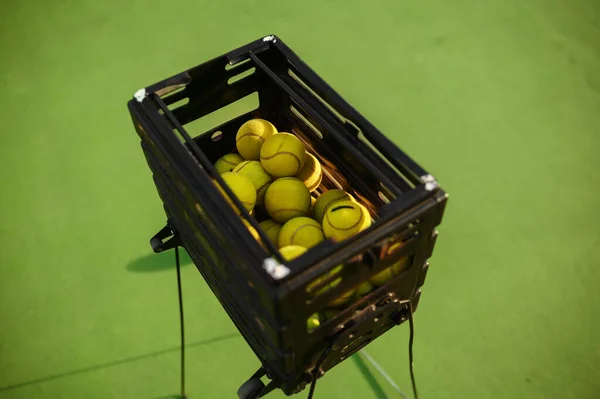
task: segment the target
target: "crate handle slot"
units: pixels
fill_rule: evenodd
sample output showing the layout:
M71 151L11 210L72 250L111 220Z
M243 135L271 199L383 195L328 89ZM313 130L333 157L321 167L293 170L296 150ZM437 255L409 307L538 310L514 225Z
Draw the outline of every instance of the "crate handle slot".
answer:
M185 90L187 86L187 84L183 83L179 84L176 84L169 86L163 88L156 91L156 94L162 98L163 98L167 104L167 98L174 96L178 93L179 93Z
M256 71L256 67L252 67L239 73L229 78L227 82L230 86L231 85L247 77L252 75Z
M250 58L247 58L243 59L231 60L225 64L225 70L228 71L239 67L250 62Z
M305 117L294 105L290 105L290 111L297 117L307 126L308 126L310 130L312 130L315 135L321 139L323 139L323 134Z

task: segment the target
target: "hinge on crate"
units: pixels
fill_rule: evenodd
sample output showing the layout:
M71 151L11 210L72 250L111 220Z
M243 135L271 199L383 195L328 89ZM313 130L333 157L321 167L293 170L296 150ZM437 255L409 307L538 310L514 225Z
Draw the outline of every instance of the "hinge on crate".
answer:
M158 253L162 252L166 250L172 249L180 245L179 239L176 235L172 228L168 224L150 239L150 244L154 252Z

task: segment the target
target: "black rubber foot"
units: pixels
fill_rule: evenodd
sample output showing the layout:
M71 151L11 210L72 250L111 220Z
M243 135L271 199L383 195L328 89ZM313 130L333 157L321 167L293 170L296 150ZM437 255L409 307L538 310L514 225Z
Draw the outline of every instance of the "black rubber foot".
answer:
M263 390L265 386L263 382L258 378L251 378L245 382L237 391L237 395L239 399L256 399L260 398L260 394L262 390Z

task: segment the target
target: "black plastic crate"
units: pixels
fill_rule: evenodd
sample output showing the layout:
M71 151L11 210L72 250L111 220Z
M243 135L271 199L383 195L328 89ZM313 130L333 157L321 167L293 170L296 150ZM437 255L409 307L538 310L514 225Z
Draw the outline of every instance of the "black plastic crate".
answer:
M347 103L276 36L268 36L138 91L128 106L168 220L168 226L154 238L153 246L158 252L171 246L163 240L173 235L186 250L218 299L261 362L261 368L272 381L259 396L279 387L288 395L302 390L314 375L321 375L393 327L407 320L408 313L416 309L437 234L435 228L441 221L447 197L434 178L391 142ZM287 264L258 226L257 221L244 210L242 214L259 232L265 245L261 246L252 236L240 218L226 203L213 182L225 185L212 165L219 157L234 150L236 132L243 122L256 116L269 120L280 130L297 135L321 162L325 174L319 192L326 188L340 188L353 194L370 212L375 222L370 228L338 244L327 240ZM404 272L369 294L353 302L310 332L307 328L307 318L326 308L331 301L403 258L409 259L409 265ZM187 130L191 123L249 95L258 96L258 106L200 134L190 135ZM339 284L319 295L314 293L333 281ZM307 293L307 286L320 276L321 284ZM341 263L344 268L338 275L328 276ZM313 370L321 358L319 371Z

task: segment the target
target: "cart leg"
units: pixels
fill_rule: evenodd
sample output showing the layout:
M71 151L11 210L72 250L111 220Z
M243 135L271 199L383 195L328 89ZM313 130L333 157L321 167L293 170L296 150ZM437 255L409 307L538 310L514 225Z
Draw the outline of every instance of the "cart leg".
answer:
M265 385L260 378L256 377L252 377L245 382L237 391L237 395L239 399L257 399L261 397L261 393L265 387Z
M237 392L238 399L258 399L264 395L265 384L262 382L261 378L266 375L266 371L261 367L245 382L241 385Z

